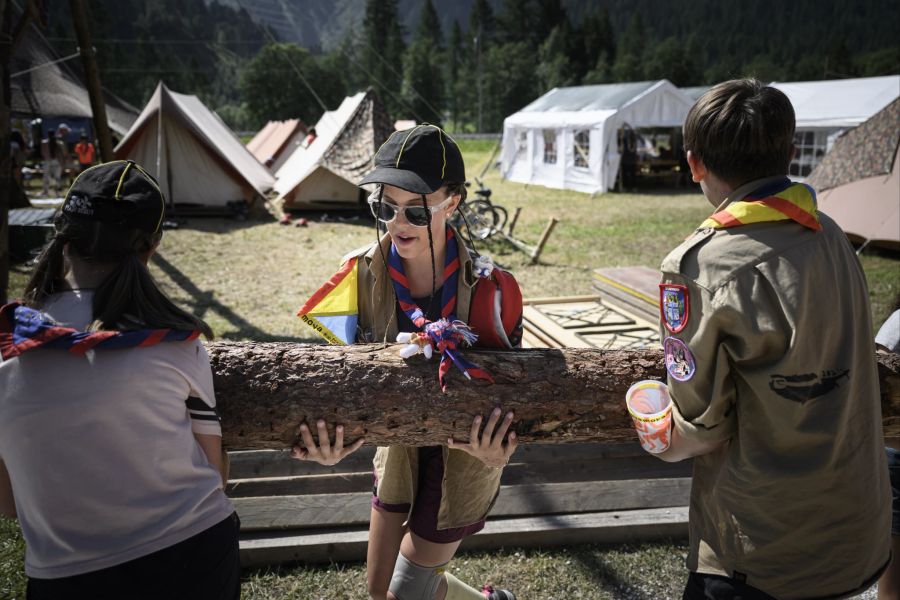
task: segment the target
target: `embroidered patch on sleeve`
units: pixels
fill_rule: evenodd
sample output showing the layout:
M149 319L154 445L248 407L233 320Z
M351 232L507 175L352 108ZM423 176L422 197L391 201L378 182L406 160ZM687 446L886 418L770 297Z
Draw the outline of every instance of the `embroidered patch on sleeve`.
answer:
M667 337L664 342L664 349L666 369L671 377L678 381L687 381L692 378L695 372L696 368L695 360L688 346L680 339L673 337Z
M688 321L689 315L689 297L687 287L682 285L670 284L660 284L660 311L662 320L667 330L672 333L677 333L683 330Z

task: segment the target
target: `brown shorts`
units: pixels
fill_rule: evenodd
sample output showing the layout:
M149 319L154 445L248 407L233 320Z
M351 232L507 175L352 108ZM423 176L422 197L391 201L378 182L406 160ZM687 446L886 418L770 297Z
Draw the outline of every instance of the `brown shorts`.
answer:
M418 536L428 541L436 543L451 543L456 542L483 529L485 523L484 519L464 527L444 529L437 529L437 519L442 497L442 486L444 471L442 446L419 447L418 491L408 523L410 530ZM377 480L376 478L372 502L374 509L395 513L409 513L410 504L386 504L377 497Z

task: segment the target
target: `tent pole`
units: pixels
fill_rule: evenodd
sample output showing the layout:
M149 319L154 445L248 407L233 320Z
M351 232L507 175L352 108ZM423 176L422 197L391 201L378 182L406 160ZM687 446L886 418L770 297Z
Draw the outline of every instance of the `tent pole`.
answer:
M103 96L99 72L96 61L95 50L92 43L83 0L70 0L70 4L74 26L82 59L92 112L94 130L99 142L101 158L105 163L114 159L112 142L107 119L105 100Z

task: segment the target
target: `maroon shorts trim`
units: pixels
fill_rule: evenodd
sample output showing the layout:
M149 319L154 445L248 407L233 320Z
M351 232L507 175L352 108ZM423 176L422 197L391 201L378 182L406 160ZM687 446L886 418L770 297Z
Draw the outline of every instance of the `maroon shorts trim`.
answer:
M441 505L444 468L442 446L419 447L418 491L409 517L408 524L411 531L421 538L434 543L454 543L483 529L485 525L485 519L463 527L444 529L437 529L438 513ZM391 504L382 502L377 495L377 478L372 501L372 507L386 512L397 513L409 512L411 504Z

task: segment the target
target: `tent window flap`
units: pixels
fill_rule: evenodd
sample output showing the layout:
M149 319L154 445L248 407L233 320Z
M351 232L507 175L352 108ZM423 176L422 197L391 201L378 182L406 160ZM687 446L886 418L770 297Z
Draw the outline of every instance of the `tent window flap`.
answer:
M543 162L546 164L556 164L557 160L557 150L556 141L557 135L556 130L550 129L544 129L543 132L544 149L543 156Z
M589 130L580 130L575 133L573 149L574 157L574 166L580 168L589 168L590 142Z

